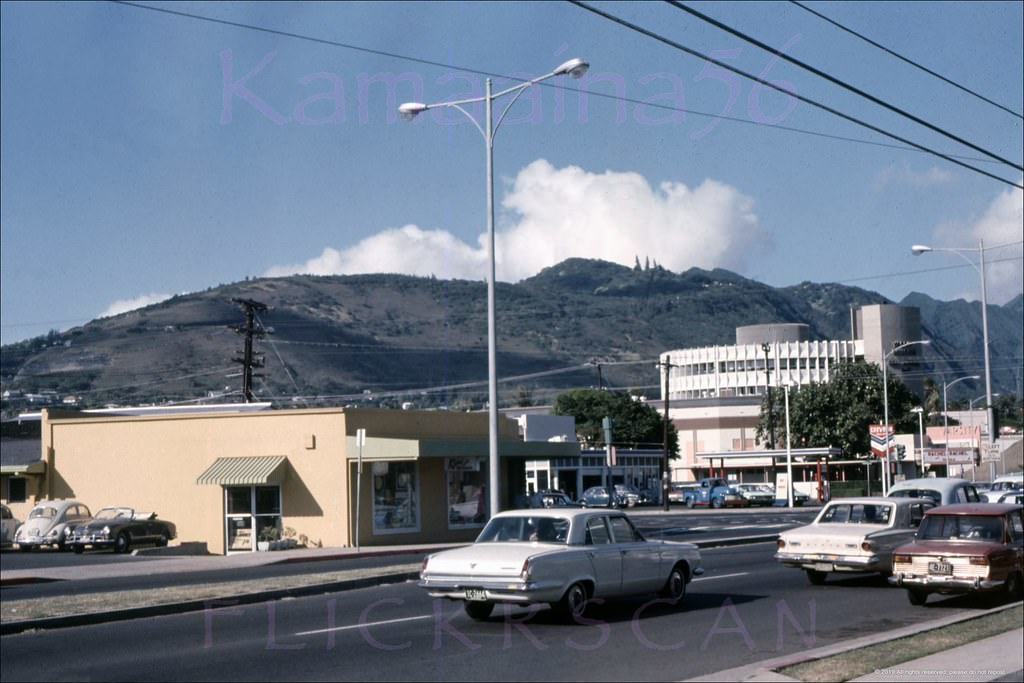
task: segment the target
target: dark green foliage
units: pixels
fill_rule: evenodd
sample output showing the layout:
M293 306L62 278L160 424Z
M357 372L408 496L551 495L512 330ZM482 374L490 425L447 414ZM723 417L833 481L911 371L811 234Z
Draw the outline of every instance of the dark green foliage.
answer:
M578 389L559 394L554 403L552 413L558 415L571 415L576 419L577 438L588 447L596 448L605 447L603 419L609 416L612 420L612 444L624 448L656 448L664 446L664 433L665 421L657 410L637 400L628 393L590 389ZM668 442L670 458L676 458L678 451L678 437L674 426L668 423Z

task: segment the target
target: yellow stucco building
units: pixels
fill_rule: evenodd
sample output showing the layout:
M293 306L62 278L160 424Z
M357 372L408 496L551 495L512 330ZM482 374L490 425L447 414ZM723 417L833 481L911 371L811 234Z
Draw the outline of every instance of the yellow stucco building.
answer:
M263 542L286 536L307 544L331 547L472 541L487 516L488 445L486 413L336 408L244 411L225 406L219 411L140 414L92 413L45 409L42 414L41 445L45 469L32 498L75 498L94 510L113 504L154 512L177 525L178 541L205 541L211 553L254 551ZM579 455L578 443L524 442L513 420L498 420L502 509L510 506L525 488L525 460ZM366 430L363 446L356 441L360 430Z

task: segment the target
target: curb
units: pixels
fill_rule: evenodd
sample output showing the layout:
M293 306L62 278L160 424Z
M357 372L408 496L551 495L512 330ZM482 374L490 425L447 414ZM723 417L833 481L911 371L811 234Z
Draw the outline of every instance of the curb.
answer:
M402 572L292 588L271 590L219 598L214 598L100 612L14 621L0 623L0 636L20 633L31 630L53 629L106 623L157 616L162 616L207 610L230 606L269 602L288 597L303 597L337 591L361 589L389 583L400 583L418 578L418 572Z
M692 681L799 681L777 671L792 666L829 657L889 641L907 637L994 614L1020 606L1022 602L1018 601L986 610L979 613L953 615L849 640L840 641L826 646L760 661L755 663L721 671L685 680ZM913 661L915 657L911 656L907 661Z

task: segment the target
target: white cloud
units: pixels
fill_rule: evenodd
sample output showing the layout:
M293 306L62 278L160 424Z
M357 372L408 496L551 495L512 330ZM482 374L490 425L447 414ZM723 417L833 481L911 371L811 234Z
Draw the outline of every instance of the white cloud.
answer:
M102 318L115 316L133 310L161 302L171 298L171 294L151 293L131 299L125 299L114 301L97 317Z
M1024 237L1024 193L1015 188L1010 188L998 196L990 205L983 216L973 225L970 232L975 239L983 239L986 250L987 299L990 303L1003 304L1022 292L1024 280L1024 246L1021 242ZM1024 182L1023 178L1017 182Z
M952 181L955 176L950 171L934 166L923 172L914 171L905 163L899 166L892 164L881 170L876 177L876 185L883 186L892 184L903 185L908 185L915 188L926 188L946 184Z
M571 257L599 258L631 266L638 255L642 259L649 256L668 269L680 271L690 267L742 269L749 256L770 247L770 239L758 223L751 199L726 184L708 179L693 189L679 182L664 182L655 189L638 173L609 171L594 174L574 166L557 169L543 159L526 166L509 184L496 240L498 280L516 281ZM479 235L476 244L468 244L443 229L426 230L413 224L383 231L352 246L339 249L331 247L302 264L274 266L264 273L271 277L298 273L331 274L390 272L451 278L484 279L487 265L486 235Z

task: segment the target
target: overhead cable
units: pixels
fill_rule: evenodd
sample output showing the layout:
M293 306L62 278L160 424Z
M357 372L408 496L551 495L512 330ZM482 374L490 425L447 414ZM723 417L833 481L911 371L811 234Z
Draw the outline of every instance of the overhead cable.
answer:
M836 27L905 62L937 78L942 81L1006 112L1020 119L1024 119L1021 114L970 89L892 50L828 17L821 13L795 0L789 0L795 5L831 24Z
M577 0L566 0L569 2L604 18L669 46L768 87L855 124L943 159L957 165L1016 188L1024 190L1024 184L1018 184L960 161L950 156L890 132L810 98L790 91L780 86L697 51L673 40Z
M780 58L855 94L904 117L935 132L1005 164L1017 170L1024 171L1024 165L1008 160L997 154L972 143L923 119L862 90L848 83L787 54L688 6L677 0L665 0L668 4L724 31L775 55Z

